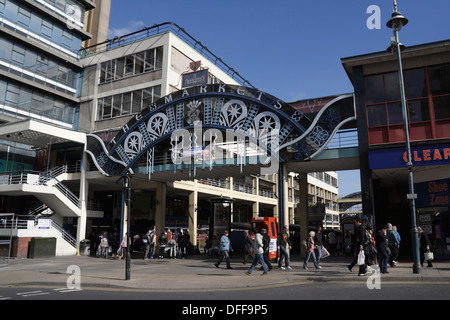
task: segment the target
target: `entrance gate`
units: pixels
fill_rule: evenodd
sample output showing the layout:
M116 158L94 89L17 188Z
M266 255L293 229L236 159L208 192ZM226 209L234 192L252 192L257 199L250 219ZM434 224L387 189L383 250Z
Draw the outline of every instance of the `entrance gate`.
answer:
M283 166L289 162L300 162L312 159L323 150L342 126L355 118L353 95L336 96L323 106L306 113L271 95L253 88L221 84L189 87L167 95L134 116L106 146L97 134L88 134L86 152L91 155L92 159L99 171L108 176L124 176L128 174L146 174L150 180L163 182L179 180L202 179L213 175L222 177L279 173L279 180L283 179ZM279 183L279 222L281 227L284 220L283 183Z

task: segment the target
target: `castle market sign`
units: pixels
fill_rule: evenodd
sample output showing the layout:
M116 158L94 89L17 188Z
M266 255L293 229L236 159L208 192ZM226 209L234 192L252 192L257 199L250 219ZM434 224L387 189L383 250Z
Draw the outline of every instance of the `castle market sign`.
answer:
M163 97L131 118L107 145L97 134L88 134L86 152L90 154L99 171L108 176L123 175L128 172L133 172L139 167L146 167L149 174L153 171L162 154L166 152L170 152L170 159L173 164L187 163L194 164L202 163L211 169L217 165L260 164L270 168L261 174L269 174L277 172L281 162L291 160L300 161L325 145L332 136L344 119L338 114L340 109L333 109L333 103L327 108L323 108L316 118L312 119L283 101L271 95L253 88L221 84L213 84L186 88Z

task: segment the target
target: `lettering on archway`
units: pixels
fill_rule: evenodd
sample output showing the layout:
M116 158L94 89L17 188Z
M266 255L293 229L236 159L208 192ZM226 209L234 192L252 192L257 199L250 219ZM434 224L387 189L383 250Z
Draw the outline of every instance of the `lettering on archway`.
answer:
M130 172L151 174L155 170L176 170L184 168L194 169L198 167L213 169L214 167L231 165L244 167L252 164L261 166L261 174L271 174L278 171L279 163L287 161L302 161L320 151L331 139L339 126L355 117L353 108L339 106L338 102L353 96L338 97L325 107L312 119L283 101L265 93L252 88L219 84L188 88L173 93L162 98L131 118L106 146L96 134L88 134L87 150L97 167L103 174L111 176L120 175Z

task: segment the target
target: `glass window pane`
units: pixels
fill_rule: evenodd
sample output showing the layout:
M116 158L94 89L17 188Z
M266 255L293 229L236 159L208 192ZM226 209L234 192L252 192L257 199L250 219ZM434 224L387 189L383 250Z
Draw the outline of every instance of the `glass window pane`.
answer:
M155 69L155 53L154 55L155 49L151 49L146 51L145 60L145 71L151 71Z
M19 103L18 108L24 110L29 110L31 105L32 98L32 94L31 90L24 89L22 88L20 92Z
M139 74L144 72L144 57L145 53L143 52L139 53L138 52L135 56L135 74Z
M112 113L112 117L116 117L121 115L121 110L122 96L120 93L119 95L115 95L113 96Z
M433 99L435 118L438 119L449 119L450 117L450 96L445 96L443 97L435 98Z
M105 82L106 81L107 69L107 62L103 62L101 65L100 77L99 82L100 84Z
M124 72L124 58L120 58L115 60L115 80L123 78Z
M125 57L125 75L132 75L134 70L134 55L130 55L132 56Z
M152 92L152 88L145 88L147 89L143 89L142 98L143 101L142 108L147 108L153 101Z
M130 92L123 94L122 109L122 114L129 114L131 111L131 99L132 93Z
M132 113L137 113L141 111L142 107L142 90L137 90L133 92L133 100L132 109Z
M370 76L365 78L365 90L366 104L370 104L382 102L384 101L384 91L383 80L382 75L377 75L375 76Z
M386 109L384 104L381 105L369 106L367 108L368 123L369 127L376 126L386 125Z
M450 65L445 65L429 68L429 73L431 84L432 94L435 95L447 94L450 93Z
M413 70L409 70L404 73L406 95L408 99L412 99L416 98L425 97L427 96L427 87L425 73L425 69L415 69Z
M387 105L388 110L388 114L389 124L399 124L403 123L402 106L400 102L396 103L391 103Z
M7 87L5 99L6 104L14 106L17 106L19 101L19 87L10 83L9 83Z
M156 48L156 69L162 69L163 59L163 47L160 47Z
M39 93L35 93L37 92L33 93L31 108L31 111L39 114L42 110L44 101L44 95Z
M389 73L384 75L385 85L386 97L386 101L394 101L401 100L400 94L400 90L398 72L394 72L396 73Z
M428 102L427 98L422 100L408 101L409 111L409 121L413 122L417 122L426 121L430 120L430 115Z
M112 97L105 97L103 100L103 112L102 119L111 118L111 111L112 101Z

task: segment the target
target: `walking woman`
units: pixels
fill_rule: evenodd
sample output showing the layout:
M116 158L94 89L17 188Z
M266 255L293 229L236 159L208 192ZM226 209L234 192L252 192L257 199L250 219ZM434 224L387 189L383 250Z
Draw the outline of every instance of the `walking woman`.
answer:
M315 232L313 231L311 231L307 240L306 241L306 250L307 254L302 268L308 270L307 265L311 256L313 257L313 261L316 268L316 269L320 269L321 268L318 263L314 250L315 250L315 246L314 242Z

